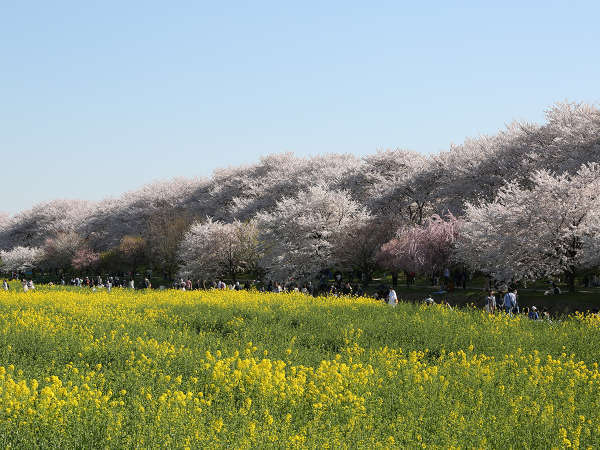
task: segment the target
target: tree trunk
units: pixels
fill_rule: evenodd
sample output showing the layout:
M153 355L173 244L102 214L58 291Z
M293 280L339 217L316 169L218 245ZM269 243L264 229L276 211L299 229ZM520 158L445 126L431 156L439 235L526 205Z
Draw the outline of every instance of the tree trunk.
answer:
M398 271L394 271L393 273L392 271L392 283L394 288L397 288L398 282Z
M367 286L371 283L372 279L372 272L368 271L363 271L361 275L361 281L362 281L364 286L366 287Z
M567 272L566 271L566 276L569 289L569 292L574 293L575 291L575 272L573 269Z

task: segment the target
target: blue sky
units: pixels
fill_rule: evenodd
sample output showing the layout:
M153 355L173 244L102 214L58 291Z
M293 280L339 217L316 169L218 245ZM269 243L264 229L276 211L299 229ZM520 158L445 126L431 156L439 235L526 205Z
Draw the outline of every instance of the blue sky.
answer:
M208 176L215 168L255 161L262 155L290 150L302 156L336 151L362 155L386 148L408 148L425 153L437 152L476 134L493 133L515 118L542 122L544 109L557 101L600 102L600 1L465 2L199 2L108 1L88 2L0 0L0 188L3 192L0 210L13 213L52 198L84 198L94 200L133 189L153 180L182 176Z

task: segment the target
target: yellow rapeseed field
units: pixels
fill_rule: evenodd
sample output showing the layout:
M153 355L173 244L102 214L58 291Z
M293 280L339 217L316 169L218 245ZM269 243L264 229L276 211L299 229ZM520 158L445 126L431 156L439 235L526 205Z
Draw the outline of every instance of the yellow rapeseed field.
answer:
M241 291L130 291L115 289L111 293L46 287L32 293L0 292L0 443L3 447L110 448L301 447L346 448L363 447L600 448L600 373L598 369L600 319L591 315L578 315L560 322L534 322L521 317L491 316L479 310L462 310L401 304L395 309L370 299L313 298L298 294L265 294Z

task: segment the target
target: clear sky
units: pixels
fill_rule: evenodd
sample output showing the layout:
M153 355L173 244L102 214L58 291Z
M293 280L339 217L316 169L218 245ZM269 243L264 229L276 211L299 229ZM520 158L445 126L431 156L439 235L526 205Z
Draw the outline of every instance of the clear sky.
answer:
M214 168L255 161L262 155L286 151L307 155L329 152L348 152L361 155L388 148L407 148L426 153L437 152L476 134L493 133L515 118L542 122L544 109L557 101L600 102L600 3L596 1L500 1L496 2L400 1L207 2L197 1L48 1L0 0L0 211L14 213L41 201L57 198L99 199L138 187L156 179L210 175Z

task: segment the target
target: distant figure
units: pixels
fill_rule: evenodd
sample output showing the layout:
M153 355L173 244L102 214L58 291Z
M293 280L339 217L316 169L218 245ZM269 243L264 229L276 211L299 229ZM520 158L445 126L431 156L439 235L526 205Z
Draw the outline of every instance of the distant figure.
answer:
M3 290L7 291L9 290L9 286L7 281L5 278L3 281Z
M389 289L388 296L388 302L387 300L388 305L393 306L391 307L396 307L398 300L397 295L394 289L390 287Z
M539 315L535 306L532 306L530 311L528 315L529 319L535 320L539 320Z
M27 281L24 278L22 281L22 287L24 292L27 292L29 290Z
M496 299L493 291L489 289L488 294L486 298L486 309L488 313L493 314L495 313L496 307Z
M133 279L132 278L129 282L129 288L133 290L135 289L135 283Z
M556 285L554 285L553 288L553 293L554 295L558 295L562 293L561 292L560 288Z
M150 280L146 277L144 280L145 287L146 289L150 289L151 288L151 284Z
M29 280L27 283L27 285L30 291L31 290L35 290L35 286L32 280Z
M346 295L352 295L353 291L353 289L350 283L348 282L344 285L343 290L343 294Z
M424 302L426 305L430 305L435 304L435 303L434 299L430 296L424 300Z
M112 283L110 279L108 281L107 279L106 286L107 292L111 293Z
M512 289L510 289L505 295L503 299L503 303L504 309L506 313L512 315L513 308L515 308L517 303L516 300L516 290Z

